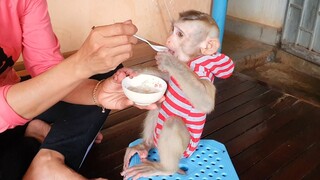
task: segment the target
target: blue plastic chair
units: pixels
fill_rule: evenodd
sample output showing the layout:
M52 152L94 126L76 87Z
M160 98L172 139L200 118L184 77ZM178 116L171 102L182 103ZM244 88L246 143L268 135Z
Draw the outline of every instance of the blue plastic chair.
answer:
M177 173L169 176L154 176L146 178L139 178L139 180L237 180L239 179L226 149L224 145L216 141L203 139L200 142L198 147L194 153L188 158L181 158L179 165L180 169L186 171L186 175L182 175ZM151 149L148 156L148 160L153 161L159 161L159 158L157 149ZM131 158L129 166L130 167L141 163L139 156L136 154ZM129 144L129 147L139 144L143 140L139 139Z

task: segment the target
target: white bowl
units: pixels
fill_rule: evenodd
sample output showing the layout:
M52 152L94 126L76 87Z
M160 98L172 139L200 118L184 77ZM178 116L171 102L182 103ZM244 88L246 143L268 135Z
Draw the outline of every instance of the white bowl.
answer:
M122 82L122 87L124 92L127 97L138 105L145 106L146 106L155 102L159 100L164 94L167 88L167 86L166 82L162 79L156 76L145 74L139 74L139 75L132 78L128 77L124 78Z

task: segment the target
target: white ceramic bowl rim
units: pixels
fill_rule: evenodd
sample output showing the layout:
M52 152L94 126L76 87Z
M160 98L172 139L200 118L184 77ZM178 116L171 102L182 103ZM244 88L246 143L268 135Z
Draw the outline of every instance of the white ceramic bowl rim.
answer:
M167 86L166 82L162 79L156 76L145 74L141 74L132 78L128 77L127 77L122 81L122 85L125 95L131 100L140 105L148 105L155 102L161 98L165 92L167 88ZM138 86L152 87L152 89L156 89L158 91L153 93L152 92L146 93L136 92L128 89L128 87L140 87Z

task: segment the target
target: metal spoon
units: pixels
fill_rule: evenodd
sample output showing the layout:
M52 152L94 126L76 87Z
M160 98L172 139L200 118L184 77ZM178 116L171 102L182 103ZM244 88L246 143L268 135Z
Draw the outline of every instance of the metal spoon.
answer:
M168 50L168 48L164 46L161 46L152 44L147 40L143 38L136 35L133 36L136 37L136 38L145 42L149 45L150 45L151 48L158 52L160 51L164 51Z

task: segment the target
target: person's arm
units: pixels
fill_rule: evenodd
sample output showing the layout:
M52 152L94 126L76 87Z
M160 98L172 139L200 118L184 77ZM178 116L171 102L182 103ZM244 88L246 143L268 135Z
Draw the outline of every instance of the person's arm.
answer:
M32 79L13 85L8 91L6 95L7 101L8 103L16 113L27 119L31 119L37 115L41 113L60 100L66 95L74 88L82 82L84 76L78 73L73 61L64 61L53 68Z
M25 11L21 16L21 25L23 36L23 49L22 53L25 65L28 72L34 77L48 70L59 63L63 60L63 58L60 52L60 46L58 40L55 35L52 28L49 15L46 1L42 0L33 0L26 3ZM67 95L61 100L72 103L79 104L93 105L94 103L92 100L92 91L98 81L91 79L84 79L80 85Z
M85 79L95 74L107 72L113 70L121 63L129 58L132 53L132 45L138 41L132 35L136 33L137 29L132 23L118 23L113 25L102 26L94 29L90 34L80 49L75 54L56 66L34 78L12 86L8 91L6 99L11 108L19 115L26 119L30 119L41 113L60 100L73 90L76 87Z
M24 12L21 16L21 25L23 36L23 49L22 54L26 68L32 77L38 76L40 74L48 70L59 63L63 60L62 54L60 52L60 46L58 40L55 35L53 31L49 15L46 1L40 0L35 0L33 1L29 1L26 5ZM74 89L75 90L62 100L69 102L79 104L93 104L92 100L93 99L89 97L90 93L97 82L96 80L84 79L80 86Z
M101 73L106 73L110 71L115 69L119 64L128 59L132 56L132 44L135 44L137 41L137 39L130 36L130 37L122 35L117 35L117 31L121 30L122 27L119 26L114 28L109 28L108 36L101 40L101 31L103 27L95 27L93 31L92 30L93 35L92 35L94 39L98 40L97 44L105 43L105 45L98 50L105 58L105 62L114 68L110 68L106 71L99 72ZM94 105L98 103L93 101L93 90L99 81L91 79L85 79L79 86L73 89L73 91L63 98L63 102L64 101L71 103L87 105ZM83 45L79 51L75 55L85 53L88 49L87 45ZM132 26L132 21L126 21L122 24ZM96 46L91 42L88 42L88 38L85 44L91 44L92 46ZM91 55L95 58L102 58L96 55L95 53ZM102 84L109 84L107 81ZM118 48L113 48L114 45ZM104 42L108 40L110 42ZM96 66L101 66L100 64Z
M85 76L82 75L77 72L79 68L75 66L72 60L68 61L64 61L55 67L34 78L11 86L5 86L1 88L2 92L1 101L1 125L0 130L1 132L9 128L13 128L17 125L22 125L37 115L41 113L60 100L74 88L78 85Z

